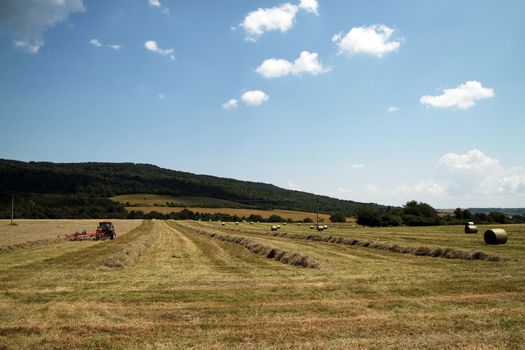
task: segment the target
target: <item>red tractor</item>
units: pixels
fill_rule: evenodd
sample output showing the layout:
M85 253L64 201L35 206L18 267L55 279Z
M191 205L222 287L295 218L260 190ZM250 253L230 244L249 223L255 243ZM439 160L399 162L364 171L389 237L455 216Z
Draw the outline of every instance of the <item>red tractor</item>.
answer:
M90 240L104 240L108 239L112 240L116 238L116 232L112 222L100 222L95 232L90 232L84 231L80 232L78 231L65 237L69 240L75 241Z

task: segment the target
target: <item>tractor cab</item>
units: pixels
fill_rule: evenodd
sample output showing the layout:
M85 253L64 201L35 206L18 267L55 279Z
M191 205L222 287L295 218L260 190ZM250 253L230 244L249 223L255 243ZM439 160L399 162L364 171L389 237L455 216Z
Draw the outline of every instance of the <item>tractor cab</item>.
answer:
M97 233L100 233L100 238L104 239L108 238L112 240L116 238L116 232L112 222L99 222L98 228L97 229Z

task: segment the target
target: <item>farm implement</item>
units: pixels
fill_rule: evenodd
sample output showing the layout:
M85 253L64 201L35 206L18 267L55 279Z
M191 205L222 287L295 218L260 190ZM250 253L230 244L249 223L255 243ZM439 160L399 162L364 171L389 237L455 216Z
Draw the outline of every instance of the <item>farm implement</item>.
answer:
M116 238L116 232L112 223L113 222L100 222L95 232L88 232L85 230L76 232L65 236L67 240L74 241L97 240L105 240L109 239L112 240Z

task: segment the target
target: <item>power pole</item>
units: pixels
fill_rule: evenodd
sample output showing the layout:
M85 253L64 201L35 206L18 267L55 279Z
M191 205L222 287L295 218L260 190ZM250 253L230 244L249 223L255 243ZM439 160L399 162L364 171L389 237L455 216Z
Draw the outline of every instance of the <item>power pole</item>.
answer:
M11 216L11 225L13 225L14 215L14 193L12 196Z

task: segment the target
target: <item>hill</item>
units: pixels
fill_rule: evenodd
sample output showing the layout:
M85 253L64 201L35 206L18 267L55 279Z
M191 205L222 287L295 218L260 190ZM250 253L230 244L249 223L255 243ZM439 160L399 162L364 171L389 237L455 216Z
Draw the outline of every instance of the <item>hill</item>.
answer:
M278 209L311 212L318 210L325 213L342 212L348 216L361 207L381 207L376 204L341 200L304 192L284 189L270 184L238 180L165 169L149 164L121 163L72 163L26 162L1 159L0 164L0 217L9 217L10 194L15 193L17 198L17 213L19 217L36 218L42 217L57 218L124 217L126 213L123 203L109 200L110 197L142 193L180 197L192 197L211 198L209 207L231 207L232 202L236 203L237 207L269 210ZM203 207L202 199L198 205Z

